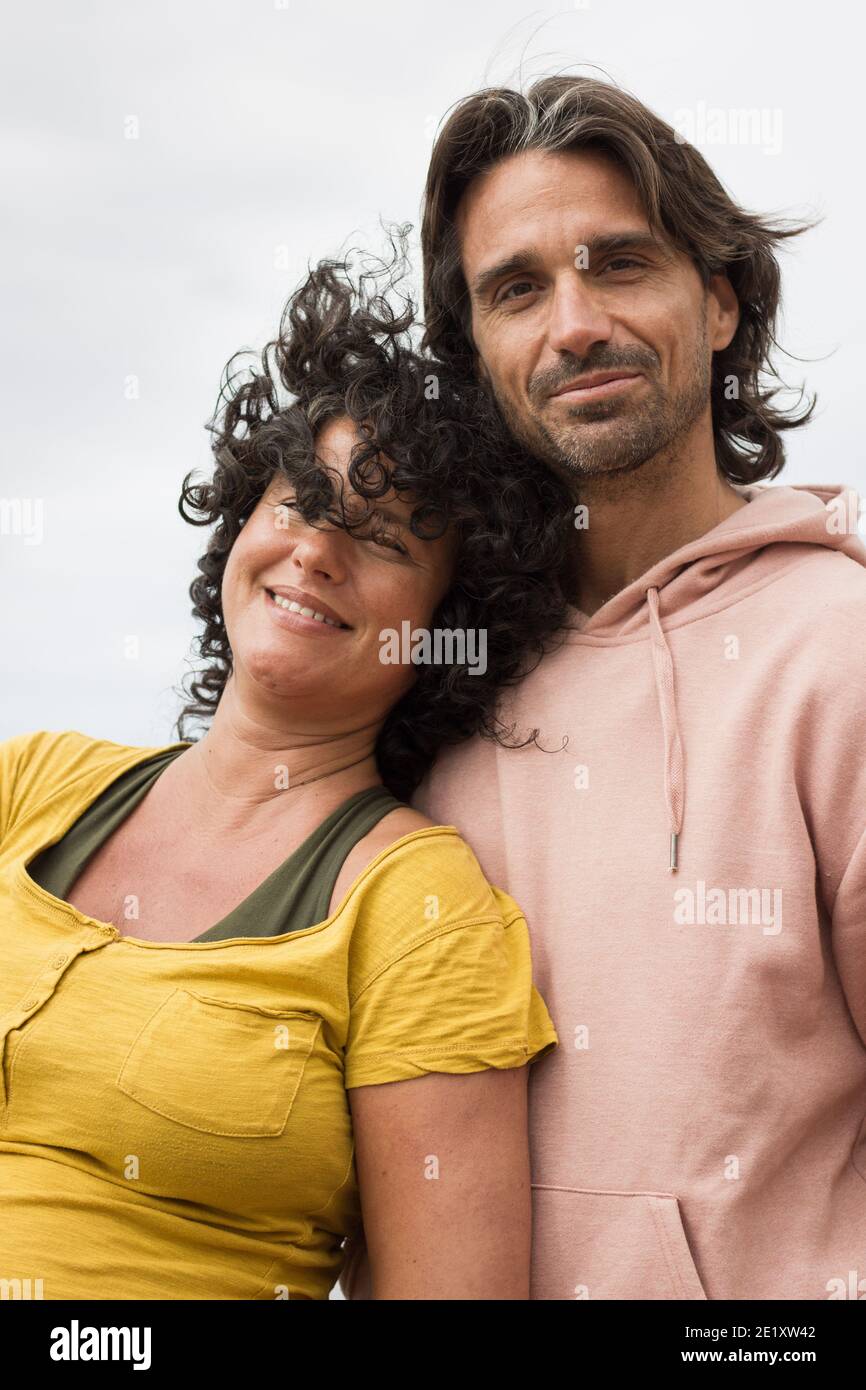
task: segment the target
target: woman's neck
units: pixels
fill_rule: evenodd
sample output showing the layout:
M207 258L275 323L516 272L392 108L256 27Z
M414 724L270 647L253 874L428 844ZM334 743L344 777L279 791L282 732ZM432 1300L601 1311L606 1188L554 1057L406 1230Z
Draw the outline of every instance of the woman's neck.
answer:
M241 708L228 683L206 734L188 749L173 765L195 819L194 827L204 836L232 833L243 837L260 835L272 821L284 828L288 816L317 824L353 794L381 783L375 755L375 743L382 722L354 727L317 728L311 724L291 729L270 724Z

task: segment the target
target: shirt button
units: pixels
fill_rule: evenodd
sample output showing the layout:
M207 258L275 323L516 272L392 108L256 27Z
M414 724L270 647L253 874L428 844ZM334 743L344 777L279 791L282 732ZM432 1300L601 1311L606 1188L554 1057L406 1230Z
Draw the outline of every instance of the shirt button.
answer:
M56 970L61 968L68 962L69 956L61 954L53 958L50 962L51 968Z
M21 1007L25 1010L33 1009L38 1001L34 999L31 999L24 1002Z

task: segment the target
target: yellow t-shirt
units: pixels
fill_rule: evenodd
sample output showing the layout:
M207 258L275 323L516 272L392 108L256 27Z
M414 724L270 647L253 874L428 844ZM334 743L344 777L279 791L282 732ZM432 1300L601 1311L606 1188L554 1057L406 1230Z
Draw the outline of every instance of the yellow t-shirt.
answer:
M532 976L528 927L516 902L486 880L474 855L453 826L436 826L405 835L376 857L352 885L335 913L320 924L279 936L160 944L123 935L50 894L27 875L26 864L60 838L115 777L167 747L128 747L78 733L38 731L0 742L0 1276L3 1295L69 1299L326 1299L343 1263L342 1241L361 1221L347 1088L423 1076L521 1066L551 1051L559 1039Z

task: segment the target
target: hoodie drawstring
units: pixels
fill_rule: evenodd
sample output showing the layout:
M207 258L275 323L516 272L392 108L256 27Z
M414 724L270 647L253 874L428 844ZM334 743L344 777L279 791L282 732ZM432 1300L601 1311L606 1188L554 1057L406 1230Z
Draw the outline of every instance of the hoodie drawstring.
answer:
M682 826L684 799L684 762L677 715L672 657L659 618L659 591L656 585L646 591L650 617L651 647L657 695L665 743L665 793L669 816L670 832L670 871L676 873L678 865L678 841Z

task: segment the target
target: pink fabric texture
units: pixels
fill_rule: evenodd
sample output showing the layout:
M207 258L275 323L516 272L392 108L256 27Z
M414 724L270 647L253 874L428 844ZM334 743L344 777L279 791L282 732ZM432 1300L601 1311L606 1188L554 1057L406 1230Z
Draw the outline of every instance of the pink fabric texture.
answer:
M574 610L564 642L506 699L502 716L520 737L538 727L538 746L511 751L479 738L443 754L414 801L433 821L456 826L472 845L488 878L515 897L529 920L536 981L562 1041L529 1075L534 1228L532 1299L819 1299L866 1298L866 549L857 534L857 498L850 488L774 486L742 488L749 505L663 560L588 617Z

